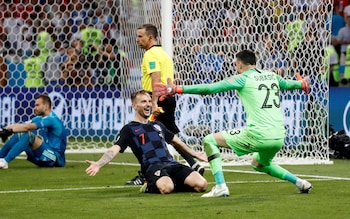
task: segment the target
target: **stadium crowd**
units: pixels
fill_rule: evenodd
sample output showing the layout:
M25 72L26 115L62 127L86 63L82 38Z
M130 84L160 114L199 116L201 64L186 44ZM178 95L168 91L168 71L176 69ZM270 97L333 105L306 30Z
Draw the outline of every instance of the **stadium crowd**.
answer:
M347 1L334 0L333 6L326 1L318 0L309 1L285 0L250 2L245 0L242 4L235 1L203 1L177 0L173 3L174 62L178 78L189 83L204 77L206 81L217 81L232 74L233 50L250 49L258 52L260 60L269 60L258 67L273 69L281 75L292 76L294 67L308 71L311 62L315 71L324 71L325 79L330 75L331 86L350 85L350 52L346 53L350 38L350 32L348 27L350 8ZM104 0L5 0L0 2L0 52L11 70L11 64L20 63L24 65L25 78L16 78L15 83L11 82L11 74L1 74L1 85L34 87L53 86L98 87L120 87L126 84L132 68L141 56L135 41L135 30L138 23L144 23L143 15L134 8L141 7L141 3L129 0L120 1ZM149 22L160 25L161 1L148 1L143 10L154 16L149 16ZM308 56L304 62L306 51L319 54L330 62L330 68L325 68L324 59L313 60ZM332 43L328 48L328 40L332 35ZM333 9L331 18L326 16ZM188 76L189 71L193 77Z
M8 63L23 63L26 76L23 84L27 87L41 87L49 85L66 85L79 87L83 86L90 87L94 85L103 86L119 86L120 77L126 79L128 72L128 61L124 52L118 48L120 34L118 24L120 24L118 11L120 8L117 1L109 1L51 0L6 0L0 3L0 46L2 55Z

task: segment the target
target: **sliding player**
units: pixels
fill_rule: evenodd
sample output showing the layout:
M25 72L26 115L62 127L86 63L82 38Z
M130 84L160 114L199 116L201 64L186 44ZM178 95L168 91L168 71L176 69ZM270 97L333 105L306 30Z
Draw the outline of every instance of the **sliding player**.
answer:
M114 145L107 150L97 162L86 160L89 165L85 172L90 176L94 176L99 172L101 168L107 164L119 154L124 152L127 147L129 146L141 165L141 172L145 177L146 181L140 190L142 192L168 194L174 191L189 191L204 192L207 188L207 182L205 178L188 166L181 164L173 159L167 148L167 143L172 143L173 145L191 156L203 161L207 161L207 156L203 153L199 153L192 150L173 133L167 129L163 124L158 121L149 121L149 117L152 113L152 100L150 94L145 90L137 90L132 95L132 106L135 111L135 116L134 120L124 126L121 130Z

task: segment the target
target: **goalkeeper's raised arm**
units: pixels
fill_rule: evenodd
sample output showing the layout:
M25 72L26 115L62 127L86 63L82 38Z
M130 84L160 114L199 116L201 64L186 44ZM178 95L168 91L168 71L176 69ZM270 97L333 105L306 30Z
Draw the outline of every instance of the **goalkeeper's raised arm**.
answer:
M211 94L233 90L239 90L243 88L246 84L247 76L240 74L241 75L236 75L225 79L221 81L211 84L185 85L187 86L179 85L175 85L169 77L167 81L167 85L162 84L160 83L156 83L154 91L155 95L162 97L170 95L179 94L200 94L204 95ZM293 80L286 80L282 78L276 74L275 76L279 84L280 90L288 90L299 89L303 90L307 94L309 94L311 90L311 83L308 77L303 78L298 74L296 73L297 81Z

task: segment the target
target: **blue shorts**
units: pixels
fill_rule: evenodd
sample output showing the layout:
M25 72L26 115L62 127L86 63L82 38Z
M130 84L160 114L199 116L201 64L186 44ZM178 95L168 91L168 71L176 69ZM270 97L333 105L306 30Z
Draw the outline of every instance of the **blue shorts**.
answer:
M35 164L40 167L61 167L65 165L65 161L60 154L52 150L50 146L44 141L43 141L41 146L35 150L30 149L30 148L26 150L25 151L27 155L27 160Z

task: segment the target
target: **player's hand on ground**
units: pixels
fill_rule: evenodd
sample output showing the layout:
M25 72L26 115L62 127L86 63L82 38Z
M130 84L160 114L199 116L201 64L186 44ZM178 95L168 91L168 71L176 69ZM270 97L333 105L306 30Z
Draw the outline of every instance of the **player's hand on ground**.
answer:
M85 170L86 174L88 174L90 176L94 176L99 172L100 168L100 167L97 162L92 161L88 160L84 161L88 164L90 164L90 166Z
M300 75L300 74L297 73L296 76L297 80L301 82L302 83L302 87L301 89L307 94L309 94L311 90L311 82L309 78L307 77L302 78Z
M198 159L205 162L208 162L208 160L207 156L205 152L197 152L196 157Z

